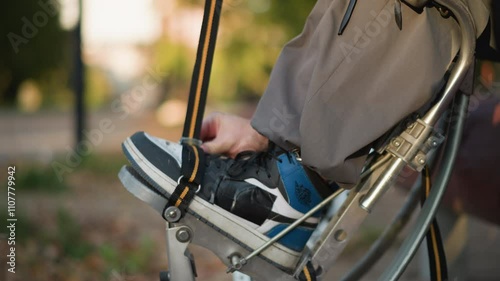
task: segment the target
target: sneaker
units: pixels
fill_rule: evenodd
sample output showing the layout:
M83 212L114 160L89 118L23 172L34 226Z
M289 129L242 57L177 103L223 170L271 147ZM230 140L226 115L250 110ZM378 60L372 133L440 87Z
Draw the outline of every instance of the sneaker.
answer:
M268 152L242 152L234 160L218 155L206 155L206 166L204 179L200 189L189 206L188 214L197 217L230 238L253 249L259 247L306 213L334 191L315 173L301 164L295 155L275 147L271 144ZM120 178L125 187L135 195L149 204L161 214L170 195L175 189L181 173L182 145L154 137L140 131L123 142L123 150L132 166L122 168ZM319 221L320 213L316 213L261 254L284 268L293 268L298 257ZM141 195L131 187L137 180L152 191L148 196Z

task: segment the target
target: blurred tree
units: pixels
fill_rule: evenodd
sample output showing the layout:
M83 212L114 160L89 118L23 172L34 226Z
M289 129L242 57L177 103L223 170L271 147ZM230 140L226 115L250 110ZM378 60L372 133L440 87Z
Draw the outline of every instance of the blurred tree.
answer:
M164 91L161 99L176 97L179 95L184 95L188 89L196 54L194 50L190 50L180 43L173 42L167 38L162 38L156 42L153 47L153 60L161 69L167 73L166 77L163 78L162 86L168 90Z
M316 2L312 0L296 0L292 1L280 0L224 0L218 40L216 48L209 91L210 99L227 100L238 98L255 98L261 95L265 89L271 71L278 54L285 43L301 32L307 16ZM167 44L171 39L168 34L156 47L154 61L158 62L170 75L165 84L165 91L169 96L176 95L187 95L196 50L190 50L185 46L172 43ZM177 0L178 9L203 9L205 0Z
M223 58L218 64L217 59L214 68L215 76L213 80L218 80L227 75L233 76L236 81L234 89L220 89L221 83L214 82L215 91L230 91L230 94L246 97L259 97L265 89L272 69L276 59L284 44L301 32L307 16L316 2L312 0L289 1L277 0L234 0L228 3L227 9L221 22L223 31L221 35L221 51L215 55ZM226 66L222 69L218 69L221 63Z
M15 1L5 1L0 13L0 104L11 104L15 102L19 86L26 79L40 80L47 76L47 73L61 68L65 58L68 54L67 42L67 35L60 26L59 19L59 3L55 0L19 0Z
M256 0L261 2L266 1L270 1L269 10L263 13L258 14L258 21L263 24L276 24L282 27L285 31L287 37L298 35L302 30L307 16L308 16L316 2L313 0L296 0L292 1L276 0Z

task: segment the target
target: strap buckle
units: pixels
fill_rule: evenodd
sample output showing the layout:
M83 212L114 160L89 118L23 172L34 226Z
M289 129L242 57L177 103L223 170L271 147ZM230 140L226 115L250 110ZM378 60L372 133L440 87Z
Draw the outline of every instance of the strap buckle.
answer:
M164 209L163 216L168 221L172 221L172 218L165 215L165 212L168 208L173 207L177 208L181 212L181 216L177 220L181 219L185 214L195 195L201 191L201 184L203 181L205 170L205 154L199 146L183 143L182 156L181 174L177 181L177 186L171 195Z
M184 180L183 184L190 184L190 182L185 180L185 179L187 179L183 176L185 175L182 175L178 178L177 183L179 185L181 185L181 181L183 181ZM198 186L195 192L195 194L199 193L199 192L201 189L201 184L198 184Z

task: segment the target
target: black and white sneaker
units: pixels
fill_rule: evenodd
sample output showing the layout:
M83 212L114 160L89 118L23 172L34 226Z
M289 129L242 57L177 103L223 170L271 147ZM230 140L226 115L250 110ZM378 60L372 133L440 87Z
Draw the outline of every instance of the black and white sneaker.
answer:
M213 155L207 155L205 175L200 189L189 206L188 213L202 218L220 231L252 249L256 249L315 206L334 191L318 175L302 165L294 155L275 147L267 152L242 152L234 159ZM123 142L123 149L132 166L122 168L120 178L125 187L135 195L162 213L168 198L174 191L181 173L182 148L180 144L153 137L143 132L138 132ZM293 268L300 253L319 221L320 214L315 214L268 249L263 255L285 268ZM147 198L138 195L132 186L132 181L140 181L155 193Z

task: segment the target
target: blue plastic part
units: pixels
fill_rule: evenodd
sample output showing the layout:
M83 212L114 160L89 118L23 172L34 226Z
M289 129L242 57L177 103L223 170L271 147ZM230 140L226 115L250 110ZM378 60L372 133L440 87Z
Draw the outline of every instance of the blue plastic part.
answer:
M298 252L302 251L302 250L310 237L314 229L304 228L299 226L287 234L278 241L282 245L291 249ZM278 234L288 226L287 224L281 224L276 226L266 233L268 237L272 238Z
M290 206L301 213L306 213L322 201L322 198L313 185L302 165L294 157L287 154L283 154L279 156L282 162L278 162L278 167L281 177L281 179L288 195ZM320 214L315 214L316 216Z

